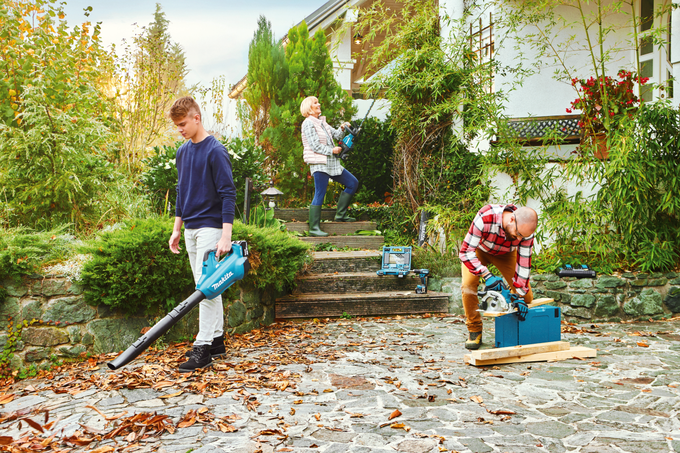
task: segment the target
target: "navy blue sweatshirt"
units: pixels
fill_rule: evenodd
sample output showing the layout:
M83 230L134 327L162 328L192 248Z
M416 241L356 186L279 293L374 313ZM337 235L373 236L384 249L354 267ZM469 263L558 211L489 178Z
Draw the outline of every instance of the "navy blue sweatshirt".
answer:
M176 216L182 218L186 228L192 229L207 228L222 228L223 223L233 223L235 212L236 190L234 185L230 159L224 146L211 135L198 143L194 143L190 140L183 144L177 152L176 163L178 174Z

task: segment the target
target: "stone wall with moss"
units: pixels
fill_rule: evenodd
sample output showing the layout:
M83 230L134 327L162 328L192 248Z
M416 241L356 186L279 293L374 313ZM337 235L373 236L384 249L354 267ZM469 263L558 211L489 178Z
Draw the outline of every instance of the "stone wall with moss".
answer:
M561 306L563 318L574 322L585 321L608 321L615 322L634 319L660 319L680 312L680 274L675 272L650 274L632 273L625 273L615 276L601 275L594 279L561 278L554 274L540 274L532 275L531 282L535 298L546 297L555 299L555 305ZM440 291L450 294L449 313L464 315L460 288L461 278L457 278L431 279L429 289L435 291Z
M9 294L0 304L0 351L9 358L12 369L33 365L44 367L66 360L83 358L90 354L110 353L124 350L140 336L143 328L154 324L159 320L143 316L127 316L111 310L107 305L91 306L85 303L82 288L63 277L54 275L25 277L21 283L10 281L1 282ZM236 288L235 284L223 295L225 310L225 330L228 334L243 333L274 322L276 293L254 288ZM165 341L180 341L193 339L198 330L198 309L194 309L171 329L165 336Z

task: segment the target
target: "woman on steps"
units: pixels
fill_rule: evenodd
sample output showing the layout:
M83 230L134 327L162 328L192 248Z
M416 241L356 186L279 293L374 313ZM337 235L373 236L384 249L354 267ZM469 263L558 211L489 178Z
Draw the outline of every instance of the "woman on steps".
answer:
M342 167L341 160L336 156L343 150L338 146L334 146L333 139L340 140L344 134L344 127L350 123L344 123L337 129L330 127L326 122L325 117L320 116L321 112L320 103L316 97L310 96L303 100L300 107L301 114L306 118L302 124L303 159L310 167L310 171L314 179L315 189L315 194L309 209L309 236L328 236L320 228L321 209L326 192L329 179L331 178L345 187L338 200L335 221L350 222L356 219L347 216L347 211L352 198L358 187L358 180L348 171Z

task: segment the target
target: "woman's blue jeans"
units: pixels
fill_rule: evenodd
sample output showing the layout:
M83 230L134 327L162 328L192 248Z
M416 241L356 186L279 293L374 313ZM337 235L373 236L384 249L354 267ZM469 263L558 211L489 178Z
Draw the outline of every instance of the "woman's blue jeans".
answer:
M324 172L317 171L313 174L315 186L315 194L311 204L317 206L322 205L325 197L329 180L331 176ZM345 186L344 192L352 195L358 190L358 180L350 172L344 169L341 175L332 177L333 180Z

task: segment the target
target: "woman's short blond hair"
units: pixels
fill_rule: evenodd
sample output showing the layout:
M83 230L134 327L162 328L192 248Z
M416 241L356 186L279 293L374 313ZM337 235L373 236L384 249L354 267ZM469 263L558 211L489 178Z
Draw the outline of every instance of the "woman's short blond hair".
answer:
M315 96L309 96L302 101L300 108L300 112L304 117L308 117L312 112L312 106L313 102L317 99Z

